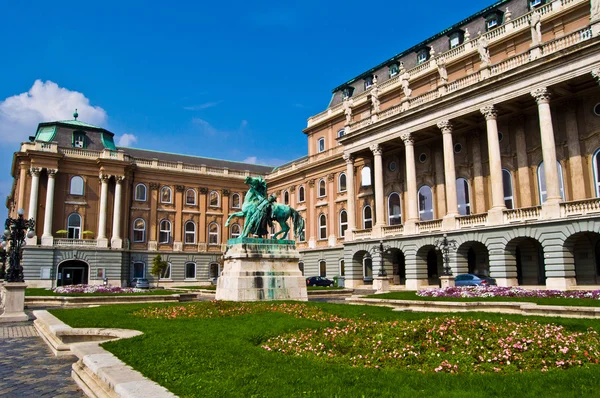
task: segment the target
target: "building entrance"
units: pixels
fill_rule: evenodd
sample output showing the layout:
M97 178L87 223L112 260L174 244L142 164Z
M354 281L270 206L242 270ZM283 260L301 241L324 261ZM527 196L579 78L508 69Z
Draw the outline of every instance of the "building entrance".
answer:
M76 260L69 260L71 261L66 261L59 265L58 269L57 280L57 286L61 286L81 284L88 284L88 266L85 262Z

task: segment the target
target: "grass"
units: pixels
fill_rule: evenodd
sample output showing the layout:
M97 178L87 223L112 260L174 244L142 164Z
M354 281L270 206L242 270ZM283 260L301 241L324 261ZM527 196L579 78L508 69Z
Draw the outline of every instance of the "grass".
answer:
M581 306L590 307L600 307L600 300L590 299L568 298L545 298L523 297L502 297L468 298L442 297L423 297L417 296L416 292L402 291L404 292L394 292L364 296L370 298L398 300L441 301L464 302L522 302L535 303L539 305Z
M301 329L322 327L327 324L307 319L297 319L285 314L272 312L210 319L151 319L136 317L132 313L143 308L172 307L168 304L140 305L103 306L95 308L53 310L52 313L73 327L108 327L141 330L144 334L134 338L106 343L102 346L146 376L164 386L180 397L212 396L219 397L295 397L299 396L318 397L373 397L377 396L404 397L575 397L596 396L600 383L600 366L518 374L509 377L496 374L470 374L456 375L429 373L422 374L400 369L372 369L358 368L307 358L298 358L266 351L259 345L271 337ZM340 305L324 303L308 303L340 316L355 318L363 316L375 320L411 320L444 315L417 313L393 312L389 308ZM498 315L485 313L472 313L464 317L495 320L506 319L516 320L536 319L544 323L560 323L572 330L584 331L591 327L600 332L600 320L568 319Z
M208 290L215 291L216 289L216 285L208 285L206 286L179 286L175 288L179 289L198 290ZM314 286L311 286L307 287L308 292L309 291L330 290L342 290L345 288L339 287L334 287Z
M50 296L57 297L61 296L76 297L105 296L133 296L156 295L170 295L177 294L177 291L160 289L158 290L150 290L140 293L73 293L69 294L65 293L55 293L54 291L43 288L27 288L25 291L25 296Z

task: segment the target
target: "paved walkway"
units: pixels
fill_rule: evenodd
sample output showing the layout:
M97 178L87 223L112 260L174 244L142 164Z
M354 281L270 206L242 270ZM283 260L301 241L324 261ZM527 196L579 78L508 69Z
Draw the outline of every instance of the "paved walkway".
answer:
M72 356L62 357L55 357L37 333L31 321L11 324L0 324L0 397L55 397L68 398L75 397L80 398L86 395L79 389L71 377L71 366L77 358Z

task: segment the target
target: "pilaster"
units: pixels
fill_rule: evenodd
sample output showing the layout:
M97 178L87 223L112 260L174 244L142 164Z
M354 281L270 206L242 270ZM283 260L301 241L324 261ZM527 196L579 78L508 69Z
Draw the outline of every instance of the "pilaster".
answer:
M54 200L55 178L57 171L56 169L47 169L48 181L47 185L44 224L44 229L42 237L41 242L43 246L53 246L52 226L54 209L53 210Z
M355 196L355 186L354 163L354 159L353 155L349 154L344 154L343 158L346 164L346 187L347 205L348 227L345 233L345 241L348 242L353 240L353 232L356 228L355 219L356 219Z

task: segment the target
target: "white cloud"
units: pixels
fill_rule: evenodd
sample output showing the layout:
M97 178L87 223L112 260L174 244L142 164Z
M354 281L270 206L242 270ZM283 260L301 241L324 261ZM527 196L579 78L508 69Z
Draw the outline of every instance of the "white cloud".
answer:
M196 105L189 106L185 106L184 109L192 111L201 110L217 106L218 105L224 101L220 101L208 102Z
M38 123L43 122L72 119L73 111L77 109L81 120L91 124L102 125L106 123L107 116L105 111L100 107L90 105L89 99L79 92L60 87L52 81L43 82L37 79L29 91L7 98L0 102L0 139L5 143L15 143L26 141L28 136L34 135Z
M288 160L279 159L277 158L260 158L256 156L250 156L241 161L244 163L271 166L279 166L288 162Z
M137 136L136 136L132 134L128 134L126 133L119 137L117 142L117 146L124 147L130 147L135 143L137 142Z
M250 156L252 157L248 157L242 161L244 163L257 164L257 162L258 158L255 156Z

